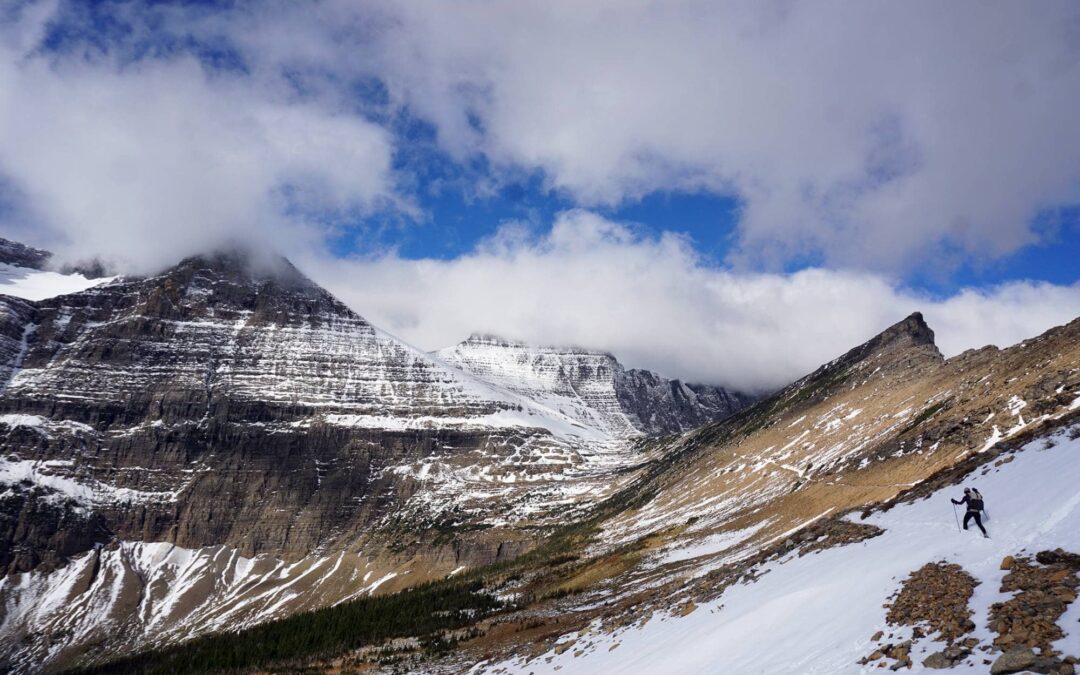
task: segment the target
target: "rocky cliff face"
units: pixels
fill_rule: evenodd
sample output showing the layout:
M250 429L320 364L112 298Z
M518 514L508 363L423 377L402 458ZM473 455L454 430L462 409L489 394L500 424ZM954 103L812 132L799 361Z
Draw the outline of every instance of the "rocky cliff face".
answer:
M648 434L674 433L689 430L724 419L751 404L756 398L750 395L711 385L687 383L668 379L647 370L629 369L616 374L615 391L621 407L634 422L637 429Z
M605 429L611 436L626 438L641 434L653 435L680 432L724 418L748 404L751 397L708 385L689 385L676 380L669 380L647 370L627 370L610 353L574 348L539 347L494 336L477 334L457 345L434 353L438 358L480 378L538 401L586 425Z
M376 522L398 512L417 489L408 467L446 454L448 464L500 470L502 462L527 463L532 456L558 457L560 469L583 463L574 448L599 434L512 393L501 391L411 349L381 333L281 260L273 270L253 270L245 259L227 255L193 259L155 278L118 281L36 303L6 299L0 323L0 348L5 376L0 382L0 433L6 434L6 471L107 517L109 533L123 539L166 541L191 548L227 543L246 554L270 553L299 557L340 540L355 541ZM15 569L27 569L36 557L20 557Z

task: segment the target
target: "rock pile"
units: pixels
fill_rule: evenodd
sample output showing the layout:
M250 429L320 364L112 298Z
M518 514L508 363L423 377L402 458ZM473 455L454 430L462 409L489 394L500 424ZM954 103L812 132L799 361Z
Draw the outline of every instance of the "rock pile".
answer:
M931 654L922 662L924 667L932 669L939 669L950 668L962 662L970 656L972 648L979 642L974 638L966 638L962 643L950 645L943 650Z
M895 662L891 665L891 670L898 670L902 668L910 668L912 664L910 653L913 642L912 640L905 640L898 643L889 643L882 645L868 656L860 660L858 664L865 665L874 662L878 662L878 667L883 668L889 665L887 660L890 659Z
M992 644L1005 652L994 664L992 673L1007 673L1029 670L1034 672L1072 674L1076 659L1072 656L1064 656L1052 647L1052 643L1065 636L1057 622L1067 608L1078 597L1077 588L1080 584L1077 574L1080 569L1080 555L1059 550L1039 552L1034 559L1020 556L1011 556L1002 561L1002 567L1009 570L999 590L1003 593L1014 593L1013 597L1003 602L995 603L990 609L990 627L997 635Z
M860 542L883 534L884 530L876 526L869 524L852 522L844 518L835 518L818 523L797 534L800 544L798 553L800 557L813 552L839 546Z
M968 602L978 582L957 564L940 562L926 564L905 579L899 591L885 606L888 610L886 622L895 626L911 626L913 639L894 644L881 645L882 632L875 634L871 640L879 643L878 649L858 662L863 665L880 660L879 668L888 664L880 659L893 659L892 670L913 666L910 654L913 641L932 635L947 643L947 649L930 656L922 664L929 668L948 668L966 659L978 642L975 638L965 636L975 628Z
M975 628L968 602L978 582L958 564L939 562L925 565L911 574L904 582L891 604L886 618L889 624L914 626L924 623L929 626L930 634L937 633L947 644L952 644Z

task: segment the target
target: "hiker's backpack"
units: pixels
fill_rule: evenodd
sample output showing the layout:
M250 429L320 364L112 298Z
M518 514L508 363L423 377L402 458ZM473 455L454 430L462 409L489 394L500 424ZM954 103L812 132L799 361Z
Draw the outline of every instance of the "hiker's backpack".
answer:
M989 521L989 515L986 509L986 504L985 500L981 494L976 488L972 488L972 498L978 500L982 506L981 510L985 519Z

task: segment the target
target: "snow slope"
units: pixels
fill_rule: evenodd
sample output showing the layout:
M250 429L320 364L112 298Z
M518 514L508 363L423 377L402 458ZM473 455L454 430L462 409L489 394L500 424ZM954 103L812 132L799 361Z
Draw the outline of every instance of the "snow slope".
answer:
M764 567L768 570L756 583L732 585L718 600L703 605L684 618L666 614L611 634L569 635L562 640L579 642L559 655L552 652L528 663L478 664L474 671L538 673L792 673L821 674L870 672L875 664L860 666L857 661L875 649L869 638L878 630L897 631L885 625L883 603L910 573L930 561L956 562L980 581L970 602L977 628L974 634L984 645L992 639L986 623L990 605L1008 598L997 591L1006 572L998 569L1003 558L1023 550L1030 554L1047 549L1080 550L1080 440L1069 439L1069 430L1029 443L1011 462L965 481L979 486L993 518L988 524L992 539L958 531L948 498L960 496L960 486L937 492L931 498L873 515L865 521L886 529L884 536L798 558L792 555ZM1059 622L1067 636L1055 645L1066 654L1080 653L1080 602L1073 604ZM912 649L913 672L923 672L922 659L944 646L925 637ZM987 672L982 651L949 672ZM573 653L584 647L586 652L577 658Z
M40 571L0 578L0 636L12 645L4 655L18 672L35 672L67 651L117 638L110 648L115 650L118 644L130 649L188 638L209 631L236 630L301 610L309 610L371 594L395 577L417 571L407 562L388 562L341 551L290 562L271 556L244 557L234 547L216 546L193 550L169 544L125 541L84 553L51 574ZM66 633L68 640L32 641L26 635Z
M39 270L0 263L0 294L12 296L34 301L80 292L95 286L112 281L115 277L90 279L78 273L66 274L51 271Z

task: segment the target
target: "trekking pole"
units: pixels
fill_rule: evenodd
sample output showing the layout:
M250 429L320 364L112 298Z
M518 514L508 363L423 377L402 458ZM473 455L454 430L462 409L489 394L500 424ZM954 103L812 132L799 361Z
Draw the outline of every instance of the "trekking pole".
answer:
M953 504L954 518L959 533L961 530L955 504Z

